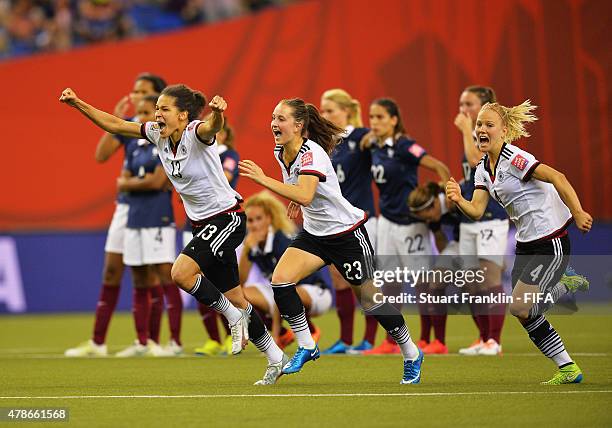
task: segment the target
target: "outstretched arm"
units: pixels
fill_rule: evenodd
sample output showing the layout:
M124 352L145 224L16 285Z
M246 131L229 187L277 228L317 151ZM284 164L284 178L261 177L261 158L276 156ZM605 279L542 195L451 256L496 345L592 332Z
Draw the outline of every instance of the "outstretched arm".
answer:
M564 174L545 164L539 164L535 169L531 177L533 178L553 184L563 202L569 208L579 230L585 233L591 230L593 220L590 214L584 211L582 207L579 199L574 189Z
M468 201L461 196L461 189L458 183L451 177L446 185L446 196L468 217L473 220L479 220L485 212L488 203L489 195L487 191L482 189L476 188L473 193L472 200Z
M103 111L97 109L78 98L75 92L71 89L67 88L62 93L59 100L77 109L89 119L102 129L112 134L119 134L134 138L141 137L140 129L141 125L138 123L126 121Z
M298 178L298 183L295 185L286 184L266 176L262 169L252 161L248 160L244 160L239 162L240 175L251 179L255 182L265 187L275 193L300 205L307 206L311 203L316 191L319 180L317 177L309 175L300 175Z
M212 112L206 119L197 129L197 133L200 139L206 141L210 140L222 129L224 121L223 113L227 107L227 104L223 98L217 95L213 98L209 104L209 106L212 110Z
M425 154L421 159L419 165L437 173L441 180L444 184L449 179L450 175L450 171L448 167L442 162L430 155Z

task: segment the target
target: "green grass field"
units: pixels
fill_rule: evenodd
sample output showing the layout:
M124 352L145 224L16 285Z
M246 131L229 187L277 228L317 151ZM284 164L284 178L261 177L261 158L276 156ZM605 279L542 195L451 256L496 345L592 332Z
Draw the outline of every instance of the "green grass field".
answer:
M102 359L67 359L62 356L63 350L89 338L94 316L85 314L0 317L0 407L67 407L70 411L70 425L87 426L265 426L269 427L308 426L446 426L450 425L517 426L612 426L612 315L549 316L551 323L557 328L570 352L585 374L585 383L558 387L542 386L538 383L553 376L555 365L539 354L517 322L509 316L503 334L504 355L500 357L461 357L456 354L457 349L470 343L477 334L470 317L449 316L447 339L452 355L426 357L421 385L399 385L402 369L400 356L326 356L306 365L301 373L284 377L274 387L256 387L251 384L263 374L265 362L251 343L243 355L232 357L196 357L190 352L205 339L200 321L194 312L186 312L183 322L187 356L179 358ZM114 352L134 341L131 314L121 313L113 319L108 338L109 350ZM337 338L338 324L335 312L314 320L322 329L321 349L325 348ZM412 335L418 335L418 318L406 316ZM356 338L362 333L362 317L357 315ZM382 339L383 331L379 329L378 340Z

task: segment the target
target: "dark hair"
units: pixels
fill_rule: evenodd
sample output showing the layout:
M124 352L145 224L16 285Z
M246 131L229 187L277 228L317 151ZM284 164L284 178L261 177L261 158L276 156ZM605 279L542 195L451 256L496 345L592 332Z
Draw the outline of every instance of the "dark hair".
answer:
M384 108L391 117L397 117L397 123L394 128L394 139L401 135L405 135L406 131L404 126L402 120L399 108L397 104L393 99L387 98L380 98L373 101L372 105L376 104Z
M228 120L226 116L225 118L222 130L226 132L226 138L223 144L230 150L234 150L235 146L234 145L234 134L233 130L230 125Z
M154 105L156 105L157 102L159 97L158 95L147 95L140 100L152 103Z
M430 207L434 200L437 195L443 191L442 187L438 183L434 182L429 182L424 185L421 185L412 190L408 198L408 206L412 212L417 212Z
M345 130L337 126L321 116L317 108L313 104L305 103L301 98L283 99L282 101L280 102L293 108L293 116L296 122L303 123L302 135L307 134L308 138L320 145L325 151L330 156L336 145L341 141L340 137Z
M167 85L165 80L159 76L149 73L141 73L136 77L135 81L144 80L150 82L153 86L155 92L159 94L164 90Z
M492 88L484 86L477 86L469 86L463 90L469 92L473 93L478 96L481 102L481 105L484 105L486 103L492 103L497 102L495 92Z
M170 96L175 98L175 104L179 111L188 111L188 121L190 122L199 118L206 104L206 97L199 91L195 91L183 84L174 85L168 86L162 91L160 95Z

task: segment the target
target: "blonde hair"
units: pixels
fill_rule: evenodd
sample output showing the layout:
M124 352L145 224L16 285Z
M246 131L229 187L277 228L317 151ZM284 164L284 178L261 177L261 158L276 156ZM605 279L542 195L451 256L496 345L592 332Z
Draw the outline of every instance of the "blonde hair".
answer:
M253 195L246 200L245 205L245 210L251 207L257 206L263 209L264 213L270 217L272 226L275 231L279 231L279 230L288 235L294 234L296 227L294 223L286 216L286 206L268 191L263 191Z
M349 93L344 90L339 88L336 88L325 91L322 96L322 99L329 100L335 102L342 108L348 110L348 123L355 127L363 127L363 124L361 116L361 109L359 101L351 97Z
M482 106L481 111L488 110L493 110L501 117L503 124L507 128L507 132L504 140L508 142L512 142L522 137L529 137L530 135L525 128L525 123L530 123L539 120L532 112L538 107L530 103L532 102L528 99L519 105L512 107L506 107L498 103L487 103Z

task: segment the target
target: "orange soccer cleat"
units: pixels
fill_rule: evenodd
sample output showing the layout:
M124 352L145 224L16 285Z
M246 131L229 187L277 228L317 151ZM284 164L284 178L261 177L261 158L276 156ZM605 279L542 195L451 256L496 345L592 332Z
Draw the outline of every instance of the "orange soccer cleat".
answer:
M437 339L435 339L435 340L425 347L422 350L424 354L448 354L448 349L446 345L441 342Z
M393 354L397 354L401 353L399 345L394 342L385 339L379 346L369 350L363 352L362 355L372 355Z

